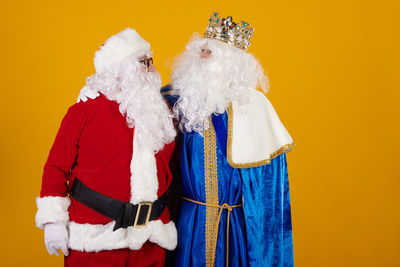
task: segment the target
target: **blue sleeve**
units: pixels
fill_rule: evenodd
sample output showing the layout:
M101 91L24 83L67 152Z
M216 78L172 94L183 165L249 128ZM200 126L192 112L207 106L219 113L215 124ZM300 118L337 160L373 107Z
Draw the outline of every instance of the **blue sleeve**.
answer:
M292 234L291 213L286 155L282 154L264 166L246 169L241 169L241 173L243 182L243 199L247 233L249 266L264 266L268 267L277 266L293 266L293 255Z

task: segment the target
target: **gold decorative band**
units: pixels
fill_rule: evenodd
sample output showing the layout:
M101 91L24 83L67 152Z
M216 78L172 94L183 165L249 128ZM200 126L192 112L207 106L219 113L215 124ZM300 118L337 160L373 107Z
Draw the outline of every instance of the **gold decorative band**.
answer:
M219 201L218 192L218 175L216 147L216 136L212 121L210 117L209 122L209 128L206 130L204 130L204 166L205 198L207 205L214 205L218 205ZM215 253L214 248L217 242L214 236L218 233L216 224L218 216L218 210L211 208L207 206L206 211L205 234L205 249L206 267L214 267Z

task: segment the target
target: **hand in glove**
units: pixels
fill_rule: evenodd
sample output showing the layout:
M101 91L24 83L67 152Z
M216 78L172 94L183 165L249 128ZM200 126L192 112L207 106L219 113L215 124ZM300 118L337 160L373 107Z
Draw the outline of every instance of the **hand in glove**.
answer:
M99 92L95 91L91 89L87 86L84 86L81 90L77 100L77 104L78 103L81 101L85 102L89 99L87 98L93 99L97 98L100 95Z
M51 224L46 224L44 228L45 238L45 245L47 250L50 255L54 254L58 256L59 256L58 248L59 249L61 249L65 256L68 256L69 254L67 245L68 241L68 232L65 224L63 223L49 223Z

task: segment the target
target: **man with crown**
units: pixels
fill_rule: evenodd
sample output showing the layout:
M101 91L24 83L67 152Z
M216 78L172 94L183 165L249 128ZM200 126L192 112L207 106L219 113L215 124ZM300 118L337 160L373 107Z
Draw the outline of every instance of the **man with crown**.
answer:
M180 166L182 203L178 224L178 243L175 262L177 266L293 266L292 233L287 165L285 155L294 145L291 137L283 126L268 99L257 88L267 91L268 82L258 61L247 50L254 30L245 22L235 23L230 16L225 19L214 13L211 17L204 37L195 36L188 44L185 51L178 59L173 72L171 85L163 88L162 93L170 103L179 121L180 133L177 144Z
M160 93L161 80L152 63L150 44L140 37L136 31L128 28L108 39L95 55L94 62L96 73L87 79L87 84L82 90L77 103L70 107L62 122L44 168L41 192L37 202L36 225L44 230L46 248L49 253L59 255L58 248L65 254L64 266L164 266L165 256L165 249L174 250L177 243L177 233L166 206L166 192L172 178L168 164L174 148L175 131L172 120L172 114Z

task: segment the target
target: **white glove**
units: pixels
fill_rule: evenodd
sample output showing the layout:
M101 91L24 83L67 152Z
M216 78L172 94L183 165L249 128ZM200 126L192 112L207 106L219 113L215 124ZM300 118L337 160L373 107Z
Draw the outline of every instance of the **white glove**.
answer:
M51 224L46 224L44 227L45 241L45 245L47 250L50 255L54 254L58 256L59 256L58 248L59 249L61 249L65 256L69 256L68 248L67 243L68 245L68 232L65 224L63 223L49 223Z
M97 98L100 95L98 91L93 91L95 90L90 89L90 87L86 86L84 86L81 90L79 95L77 99L77 103L79 103L81 101L85 102L89 99L87 98L93 99Z

